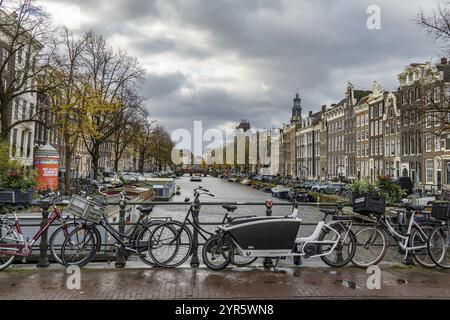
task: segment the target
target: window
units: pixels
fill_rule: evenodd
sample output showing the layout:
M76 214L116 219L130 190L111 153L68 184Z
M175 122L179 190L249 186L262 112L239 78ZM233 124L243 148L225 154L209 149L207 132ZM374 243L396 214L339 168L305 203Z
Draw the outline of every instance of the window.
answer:
M445 148L446 150L450 150L450 135L449 133L446 137L445 142Z
M379 151L379 140L377 139L375 139L375 155L378 155Z
M440 120L441 114L438 112L437 111L434 115L434 121L435 121L434 123L435 127L439 127L441 123L441 118Z
M27 102L28 101L24 100L22 102L22 120L25 120L26 116L27 106Z
M399 156L400 154L400 139L397 139L396 144L397 144L396 151L396 155Z
M20 64L21 66L23 59L23 50L21 47L17 52L17 58L18 64Z
M433 182L433 160L426 160L426 183L432 184Z
M433 96L434 102L439 102L440 100L440 88L438 87L437 86L434 90L434 98Z
M430 128L432 123L432 116L429 112L427 113L426 114L426 123L425 123L427 128Z
M23 157L24 155L24 149L26 136L26 132L24 129L21 134L20 149L20 157Z
M446 164L446 184L450 184L450 161L447 161Z
M27 146L26 157L30 157L31 155L31 150L32 146L31 145L32 141L31 136L31 131L28 131L27 144Z
M435 135L435 151L440 151L441 145L441 139L440 135Z
M385 149L386 155L390 155L390 142L389 140L385 140Z
M417 154L421 154L422 150L422 134L419 130L417 133Z
M18 129L13 129L12 136L12 140L11 153L12 157L16 157L17 153L17 141Z
M432 150L432 140L431 133L426 133L426 150L427 152L431 152Z

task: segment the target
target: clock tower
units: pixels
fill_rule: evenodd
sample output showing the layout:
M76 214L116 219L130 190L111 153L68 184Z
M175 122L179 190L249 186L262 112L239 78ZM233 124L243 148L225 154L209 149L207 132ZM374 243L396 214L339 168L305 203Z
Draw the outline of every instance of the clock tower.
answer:
M302 110L301 103L301 98L299 97L299 93L297 92L294 99L293 98L294 104L292 108L291 124L293 124L300 123L300 122L302 118L301 114Z

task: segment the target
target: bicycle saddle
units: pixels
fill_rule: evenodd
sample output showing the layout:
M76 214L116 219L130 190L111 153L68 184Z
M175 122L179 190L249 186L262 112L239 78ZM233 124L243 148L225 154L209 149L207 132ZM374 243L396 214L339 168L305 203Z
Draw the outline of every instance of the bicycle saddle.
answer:
M320 211L328 215L334 215L336 211L335 209L320 209Z
M222 206L223 208L229 212L233 213L237 208L237 206L227 205L226 204Z
M146 207L137 207L136 209L140 211L142 214L146 214L146 215L150 214L153 210L153 207L155 206L148 206Z

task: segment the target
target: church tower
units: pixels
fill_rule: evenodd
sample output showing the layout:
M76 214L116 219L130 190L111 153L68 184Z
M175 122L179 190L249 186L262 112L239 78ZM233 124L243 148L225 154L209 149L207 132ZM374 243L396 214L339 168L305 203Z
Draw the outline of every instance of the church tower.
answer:
M292 111L291 124L300 123L300 122L302 118L301 114L302 110L301 103L301 98L299 97L299 93L297 92L294 99L293 98L294 104L292 108Z

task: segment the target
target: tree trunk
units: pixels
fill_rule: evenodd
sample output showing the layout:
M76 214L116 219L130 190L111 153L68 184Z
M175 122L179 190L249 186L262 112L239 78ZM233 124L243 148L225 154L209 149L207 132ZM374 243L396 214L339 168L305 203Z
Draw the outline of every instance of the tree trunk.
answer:
M118 169L120 158L116 157L115 156L114 163L114 172L118 173L119 171Z
M144 163L145 161L144 156L145 152L144 149L141 149L139 152L140 156L139 157L138 169L141 174L144 172Z
M65 159L66 173L64 177L64 182L63 189L64 193L66 193L70 192L70 187L72 175L71 168L72 157L72 153L71 146L67 146L66 144L65 157Z
M93 177L96 181L98 179L99 167L98 168L99 162L99 144L97 143L96 142L93 146L92 151L92 155L91 153L92 159L92 166L94 171L93 173Z
M1 109L0 122L0 142L7 142L8 144L8 135L9 133L7 129L9 125L9 120L8 115L9 117L8 107L2 105ZM3 104L2 100L1 103Z

